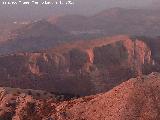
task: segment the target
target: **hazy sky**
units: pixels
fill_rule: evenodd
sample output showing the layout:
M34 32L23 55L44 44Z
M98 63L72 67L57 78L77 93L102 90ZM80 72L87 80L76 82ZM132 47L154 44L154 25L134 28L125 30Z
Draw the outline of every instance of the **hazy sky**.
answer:
M40 7L40 5L32 7L30 6L32 5L11 5L13 6L7 5L2 5L2 1L14 1L18 2L19 0L0 0L1 4L0 9L0 16L1 18L5 16L20 17L24 18L31 17L45 17L50 15L65 14L91 14L96 13L105 9L111 8L114 7L118 7L137 8L142 7L140 8L151 6L149 5L155 4L156 1L159 1L157 0L72 0L70 1L74 1L75 5L59 6L56 5L56 7L51 6L49 7L44 5L43 7ZM55 0L47 0L45 1L50 1L55 2ZM22 1L32 1L30 0L20 0ZM38 1L42 1L44 0L36 0ZM62 1L66 1L68 0L64 0ZM56 0L58 1L60 0Z

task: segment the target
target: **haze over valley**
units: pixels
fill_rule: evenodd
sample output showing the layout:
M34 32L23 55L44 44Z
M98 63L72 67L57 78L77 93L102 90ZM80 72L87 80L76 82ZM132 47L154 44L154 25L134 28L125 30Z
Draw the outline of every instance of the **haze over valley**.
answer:
M159 0L137 0L133 1L129 0L118 1L114 0L103 0L99 1L93 0L77 0L73 6L57 6L53 8L45 6L6 6L0 5L0 99L0 120L90 120L160 120L159 112L160 90L160 15Z

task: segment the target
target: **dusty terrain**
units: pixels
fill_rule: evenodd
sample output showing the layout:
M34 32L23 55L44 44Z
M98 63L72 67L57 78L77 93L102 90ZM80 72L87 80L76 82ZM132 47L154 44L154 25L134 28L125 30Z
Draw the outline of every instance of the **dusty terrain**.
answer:
M124 119L131 120L138 120L136 119L145 120L159 120L160 116L159 112L160 108L159 104L160 100L160 73L153 73L147 76L140 76L136 78L133 78L112 89L112 90L106 93L102 93L94 96L90 96L72 100L66 101L61 102L55 99L54 96L44 99L43 91L39 92L38 98L34 95L29 95L20 89L12 89L10 92L10 88L1 88L1 96L0 109L1 107L0 115L1 119L6 120L126 120ZM39 91L33 91L32 89L32 93L36 93ZM13 91L19 92L16 95Z

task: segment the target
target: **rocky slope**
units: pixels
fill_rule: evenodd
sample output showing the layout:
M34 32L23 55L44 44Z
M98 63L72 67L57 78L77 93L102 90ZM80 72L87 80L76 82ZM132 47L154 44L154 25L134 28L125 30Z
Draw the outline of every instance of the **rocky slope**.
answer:
M153 73L148 76L146 76L135 78L123 83L117 87L107 93L97 95L97 96L86 97L81 99L62 103L63 109L62 107L61 112L66 113L64 114L59 117L61 119L74 120L78 119L93 120L126 120L124 119L131 120L135 120L139 119L144 120L148 119L151 120L156 120L160 119L160 113L159 115L160 105L159 107L160 96L159 92L160 90L160 75L156 73Z
M160 73L152 73L151 75L134 78L130 79L129 81L125 82L106 93L102 93L94 96L90 96L72 100L66 101L57 101L54 97L50 98L41 98L45 94L40 94L38 98L33 95L24 94L23 92L18 89L18 93L14 94L8 91L9 88L1 90L1 99L0 106L1 110L0 114L0 118L4 120L125 120L123 119L132 120L138 120L136 119L145 120L147 119L152 120L159 120L160 116L159 112L160 108L159 104L160 100ZM2 91L6 91L7 93L2 95Z
M158 63L155 63L154 57L152 54L152 49L144 41L130 38L131 37L120 35L122 36L118 36L100 39L87 41L79 41L61 45L53 49L46 51L31 53L20 53L2 56L0 56L0 78L1 76L0 84L6 86L25 88L39 89L52 91L60 93L68 93L78 95L88 95L110 90L110 89L124 81L132 77L143 74L147 74L153 71L158 71L156 67Z
M5 88L1 87L0 90L0 119L5 120L41 120L41 117L47 116L52 108L50 104L44 101L49 101L51 100L55 102L55 104L59 102L56 100L58 100L56 95L44 91L38 90L25 89L13 88ZM39 117L32 115L35 109L41 109L43 113L43 116L42 113L38 113L38 111L36 111L39 116ZM37 105L37 108L34 107ZM45 102L45 106L44 104ZM39 107L41 108L38 108Z

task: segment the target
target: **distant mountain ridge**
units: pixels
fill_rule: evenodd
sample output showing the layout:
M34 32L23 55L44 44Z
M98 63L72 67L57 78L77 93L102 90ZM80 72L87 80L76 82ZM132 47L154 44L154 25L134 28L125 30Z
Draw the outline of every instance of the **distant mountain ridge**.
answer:
M97 30L101 31L102 34L109 35L125 34L134 35L147 35L151 37L151 36L155 36L154 37L159 35L158 31L160 18L159 12L160 10L144 9L137 9L117 8L112 8L103 11L95 15L89 17L81 16L73 15L75 16L62 16L58 18L56 23L61 29L73 31L86 31ZM50 17L49 20L51 21Z
M92 16L73 15L55 16L40 20L36 21L30 22L26 25L23 25L17 29L13 31L0 35L0 37L4 43L0 43L0 53L4 53L3 54L20 51L34 51L51 48L59 44L70 41L80 40L84 39L85 40L99 38L109 36L119 35L124 34L134 36L144 36L151 37L155 38L155 37L159 36L160 26L160 20L159 9L137 9L117 8L112 8L103 11Z
M63 42L69 38L70 38L70 34L64 31L59 29L57 26L50 23L45 20L40 20L42 21L37 21L19 28L14 30L11 32L10 33L8 37L8 40L5 41L0 44L0 53L4 53L2 54L20 51L35 51L48 48Z

